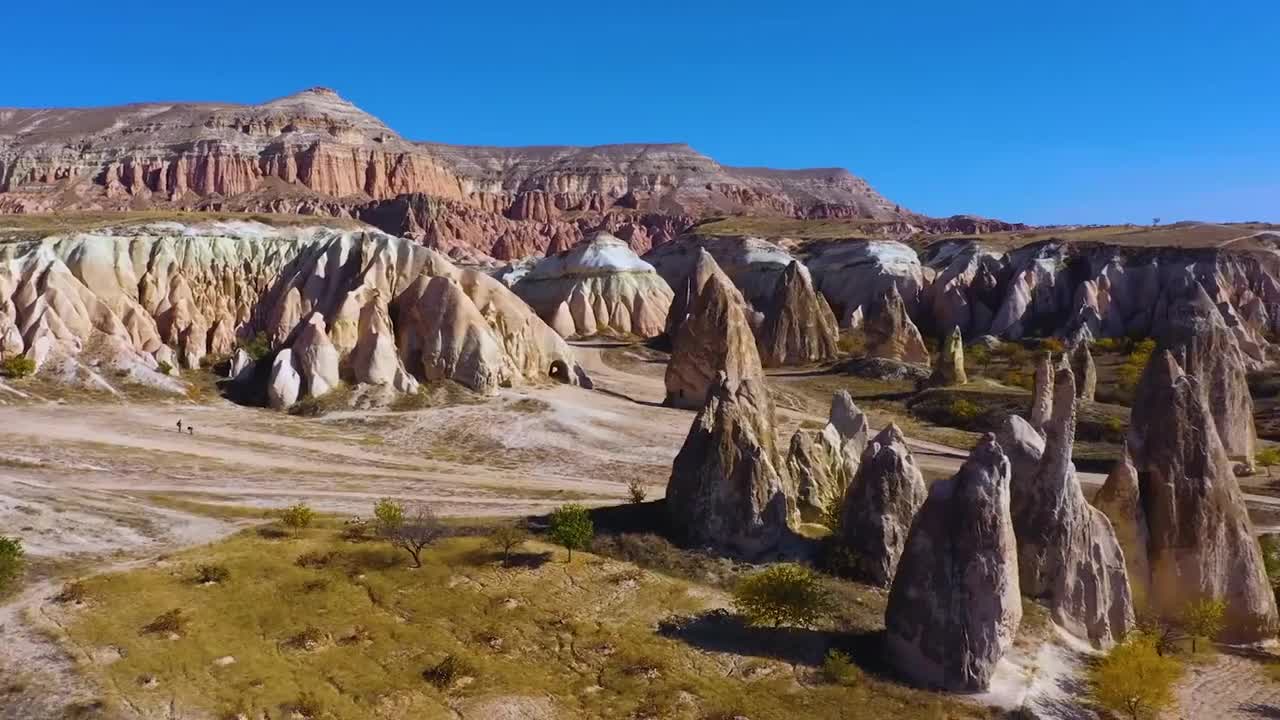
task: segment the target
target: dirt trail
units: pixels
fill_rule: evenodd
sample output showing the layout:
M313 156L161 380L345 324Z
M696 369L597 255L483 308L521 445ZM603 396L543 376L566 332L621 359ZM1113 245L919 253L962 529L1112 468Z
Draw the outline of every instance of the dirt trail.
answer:
M1218 720L1260 720L1280 717L1280 683L1266 676L1254 651L1226 648L1208 665L1192 665L1187 668L1187 676L1177 690L1178 710L1177 717L1183 720L1199 720L1211 718Z

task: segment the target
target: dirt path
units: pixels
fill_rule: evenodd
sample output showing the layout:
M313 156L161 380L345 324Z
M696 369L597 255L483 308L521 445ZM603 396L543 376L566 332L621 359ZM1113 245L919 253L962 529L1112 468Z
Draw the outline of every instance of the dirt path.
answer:
M1178 712L1176 716L1182 720L1258 720L1280 718L1280 683L1266 676L1260 663L1250 651L1224 650L1209 664L1188 666L1186 677L1177 690Z

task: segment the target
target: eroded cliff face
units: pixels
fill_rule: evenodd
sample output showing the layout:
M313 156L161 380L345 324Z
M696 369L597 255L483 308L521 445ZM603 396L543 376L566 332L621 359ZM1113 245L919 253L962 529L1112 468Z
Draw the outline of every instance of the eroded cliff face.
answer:
M0 353L27 355L41 369L71 376L93 376L106 367L153 382L161 362L196 368L209 356L228 357L239 340L264 333L274 353L272 379L280 378L273 404L286 406L299 397L323 394L340 380L389 385L407 392L420 380L451 379L480 392L554 373L567 382L577 377L571 352L561 338L501 283L478 271L459 269L438 252L382 233L310 228L276 229L256 223L211 223L194 226L160 223L4 245L0 250Z
M703 215L746 213L803 217L843 217L895 222L913 215L876 193L865 181L841 169L783 170L726 167L682 144L625 144L589 147L553 146L498 148L411 142L327 88L315 88L258 105L196 103L146 104L90 109L0 109L0 213L154 208L234 210L356 217L446 251L457 247L507 260L564 248L599 230L614 232L640 253L671 239Z

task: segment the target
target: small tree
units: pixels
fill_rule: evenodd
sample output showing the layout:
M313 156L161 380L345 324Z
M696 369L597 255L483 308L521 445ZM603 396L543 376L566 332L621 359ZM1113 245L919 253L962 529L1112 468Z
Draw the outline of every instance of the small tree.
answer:
M502 553L504 564L508 562L511 553L528 540L528 532L523 528L513 523L497 525L490 531L488 537L490 545Z
M584 549L590 542L594 533L593 523L585 507L577 504L567 504L558 508L551 514L549 534L553 541L567 549L568 553L568 562L572 562L572 553L574 549Z
M1146 720L1158 717L1161 710L1173 702L1173 686L1181 674L1181 666L1173 659L1162 656L1157 652L1154 639L1146 634L1136 633L1114 648L1090 673L1093 699L1101 706L1117 713L1122 713L1132 720Z
M433 510L426 504L418 503L407 508L398 502L389 498L384 498L376 502L374 512L379 534L394 546L404 550L412 557L414 568L422 568L421 555L422 550L434 543L443 535L443 527Z
M282 523L294 531L295 536L299 530L304 529L310 526L314 519L315 513L309 506L304 503L298 503L287 508L281 512L280 517Z
M637 504L644 502L647 496L647 489L642 481L637 478L632 478L627 484L629 496L632 503Z
M0 535L0 592L5 591L21 574L25 565L25 553L20 539Z
M811 627L834 611L831 593L822 584L818 575L807 568L794 564L778 564L748 577L741 581L733 591L734 606L752 625L762 625Z
M1280 449L1273 447L1267 447L1257 451L1255 455L1255 460L1257 464L1265 469L1268 477L1271 477L1271 469L1273 466L1280 465Z
M1152 220L1152 225L1154 226L1158 226L1161 222L1161 218L1155 216Z
M1223 630L1226 605L1222 599L1206 598L1201 600L1188 603L1183 612L1182 620L1186 631L1191 638L1193 654L1197 649L1197 638L1202 637L1210 641Z

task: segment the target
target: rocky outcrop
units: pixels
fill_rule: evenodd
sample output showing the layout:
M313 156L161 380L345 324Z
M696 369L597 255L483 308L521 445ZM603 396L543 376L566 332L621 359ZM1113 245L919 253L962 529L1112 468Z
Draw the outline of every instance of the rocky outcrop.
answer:
M774 408L762 381L756 378L732 379L723 371L718 374L704 404L693 421L690 431L674 462L665 500L670 530L681 543L750 558L772 551L788 537L794 518L786 492L788 484L775 443Z
M825 299L815 292L808 272L797 261L792 261L779 279L769 303L763 308L764 318L756 337L762 363L766 367L810 364L833 360L838 352L838 330L834 316Z
M1229 456L1252 465L1256 444L1256 432L1253 415L1253 404L1247 383L1245 358L1219 310L1202 286L1197 283L1185 283L1177 293L1170 291L1167 306L1157 311L1157 351L1169 350L1183 370L1197 379L1213 418L1216 429ZM1135 407L1149 403L1140 387L1134 401Z
M699 408L705 404L708 392L719 373L723 372L735 384L745 380L762 380L764 375L754 339L747 318L747 307L739 292L708 253L702 252L683 290L683 297L689 298L687 313L672 340L672 354L665 373L666 404L674 407Z
M1148 560L1148 546L1150 535L1142 502L1139 477L1132 456L1126 443L1120 460L1115 464L1103 485L1095 494L1092 505L1107 516L1111 523L1125 558L1134 607L1138 612L1149 608L1150 583L1150 566Z
M1034 381L1030 420L1031 426L1039 430L1043 428L1051 415L1054 392L1054 376L1053 357L1051 352L1045 350L1038 359L1034 371Z
M956 476L935 483L912 523L890 592L885 616L887 657L898 672L915 684L949 691L976 692L988 689L996 664L1012 644L1022 618L1016 547L1009 503L1010 463L991 435L982 438Z
M302 389L302 378L296 367L292 351L288 348L278 352L273 360L267 388L269 406L274 409L281 410L287 409L297 402L301 395Z
M538 312L539 316L564 337L606 336L651 338L664 332L674 292L652 267L641 259L621 240L607 233L599 233L590 242L578 245L566 252L539 261L513 285L512 289Z
M812 249L806 262L813 276L815 285L828 300L842 328L853 327L860 311L862 318L869 318L891 286L902 300L907 314L916 312L921 291L926 284L921 264L914 250L902 243L890 241L858 241L843 243L824 243Z
M191 226L160 222L0 247L0 331L21 340L23 352L38 353L42 363L107 362L130 373L155 373L160 355L191 368L226 341L226 333L247 338L262 334L276 350L291 349L287 362L273 369L276 406L295 402L293 373L298 375L300 396L323 394L340 381L386 383L410 392L418 379L450 379L484 393L499 386L547 376L555 363L575 368L570 348L515 295L482 272L460 269L434 251L380 233L348 232L317 228L272 228L258 223L213 223Z
M710 255L738 289L754 314L758 313L762 321L764 309L770 306L780 279L795 257L778 245L759 238L744 236L708 237L692 235L655 248L642 258L651 264L676 292L673 309L668 322L668 334L674 335L685 314L679 310L687 307L687 299L682 291L689 286L688 279L695 274L699 258L704 252Z
M833 396L829 422L818 432L801 428L792 436L786 464L794 489L793 495L802 520L811 523L824 523L828 521L828 513L844 495L859 466L860 459L867 442L869 427L865 415L858 409L847 391L840 391Z
M930 366L930 356L919 331L908 315L896 285L891 284L881 296L864 322L867 346L866 353L870 357Z
M1252 642L1273 636L1277 623L1277 610L1250 519L1201 381L1183 371L1172 352L1164 351L1153 356L1137 392L1142 401L1134 406L1128 442L1133 465L1122 461L1099 493L1099 506L1105 510L1126 545L1141 545L1145 534L1147 577L1141 578L1142 560L1130 564L1134 585L1142 587L1150 611L1170 619L1178 619L1188 603L1205 598L1219 598L1226 602L1225 628L1220 639L1229 642Z
M964 364L964 358L963 339L959 327L955 327L943 342L938 365L934 370L929 382L931 385L940 386L962 385L968 382Z
M1011 511L1018 544L1019 583L1022 593L1045 606L1057 624L1100 647L1110 647L1134 627L1135 612L1122 548L1107 516L1088 505L1071 461L1075 435L1077 394L1072 370L1065 366L1058 368L1054 382L1052 415L1046 424L1042 452L1035 458L1039 436L1012 431L1008 442L1001 438L1002 447L1016 443L1017 449L1008 452L1019 459L1012 464Z
M1087 342L1083 341L1076 343L1069 351L1069 360L1076 383L1077 397L1085 401L1091 401L1095 399L1097 382L1097 373L1095 364Z
M864 582L887 588L892 582L914 518L927 495L923 478L906 443L906 439L896 424L890 423L865 449L856 475L844 497L840 513L839 529L843 543L849 549L854 573Z

